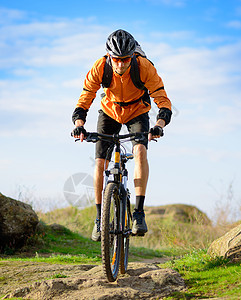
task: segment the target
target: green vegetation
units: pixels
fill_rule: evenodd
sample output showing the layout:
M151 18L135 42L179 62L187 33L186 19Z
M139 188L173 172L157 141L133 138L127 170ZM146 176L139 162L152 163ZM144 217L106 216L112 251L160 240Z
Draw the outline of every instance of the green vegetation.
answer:
M202 299L216 297L228 297L228 299L240 299L241 293L241 263L232 263L228 260L220 257L212 258L208 255L205 250L196 250L191 253L184 255L182 258L171 260L160 267L167 267L175 270L181 274L185 281L188 289L186 292L178 293L167 299Z
M82 236L62 226L56 229L41 222L40 228L36 234L29 239L25 247L21 249L21 253L14 253L10 259L15 260L32 260L40 262L57 263L82 263L80 264L88 263L92 263L96 264L101 262L100 246L94 242L89 239ZM4 260L7 256L3 256Z
M57 229L53 226L49 226L41 222L41 225L37 233L28 240L26 246L19 252L9 248L0 259L0 266L1 264L1 260L22 261L30 261L43 262L55 264L55 263L62 264L101 264L101 254L100 243L93 242L91 239L84 237L77 233L75 233L63 226L56 227ZM163 253L162 251L139 247L131 247L130 261L140 260L144 257L150 259L156 257L163 257L163 255L169 255L172 253L167 251Z
M8 300L25 300L22 298L17 297L19 298L17 298L13 297L15 298L8 298Z
M56 273L58 274L54 274L51 278L51 279L60 278L67 278L68 276L61 273Z

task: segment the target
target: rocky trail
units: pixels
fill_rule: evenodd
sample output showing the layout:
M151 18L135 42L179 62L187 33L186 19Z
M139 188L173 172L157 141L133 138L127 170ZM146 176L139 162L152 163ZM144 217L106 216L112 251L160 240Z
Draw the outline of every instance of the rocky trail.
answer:
M176 291L181 291L185 289L184 281L176 271L169 269L162 269L154 262L147 262L129 263L128 272L124 275L120 275L115 283L109 283L105 278L103 274L101 265L70 265L52 264L36 262L25 262L17 261L13 262L7 261L0 261L1 270L0 279L0 295L6 295L1 299L6 299L14 297L20 297L24 299L49 299L64 300L69 299L73 300L88 299L153 299L160 299Z

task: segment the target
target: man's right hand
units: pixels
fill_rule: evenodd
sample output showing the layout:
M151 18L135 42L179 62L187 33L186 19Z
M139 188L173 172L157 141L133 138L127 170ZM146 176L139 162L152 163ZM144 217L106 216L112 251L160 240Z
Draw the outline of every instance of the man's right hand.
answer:
M79 138L82 143L85 138L86 136L86 131L83 126L77 126L71 133L71 135L75 138Z

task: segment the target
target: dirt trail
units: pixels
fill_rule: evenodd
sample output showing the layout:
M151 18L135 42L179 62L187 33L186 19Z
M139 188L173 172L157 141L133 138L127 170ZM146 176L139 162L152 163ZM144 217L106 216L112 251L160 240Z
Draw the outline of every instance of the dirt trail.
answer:
M159 268L156 263L161 261L152 262L130 263L126 275L120 275L117 281L113 283L109 283L105 278L102 271L102 266L88 265L69 265L51 264L35 262L18 262L0 261L1 270L0 277L0 295L5 299L13 297L21 297L24 299L46 299L66 300L95 299L159 299L170 294L175 291L180 291L185 289L184 281L178 273L172 270Z

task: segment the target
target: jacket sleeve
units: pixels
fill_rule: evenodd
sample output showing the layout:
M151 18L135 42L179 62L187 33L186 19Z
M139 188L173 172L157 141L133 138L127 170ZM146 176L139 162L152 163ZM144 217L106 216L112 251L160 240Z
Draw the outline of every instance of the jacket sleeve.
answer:
M96 96L96 92L100 89L103 75L105 60L106 59L102 58L98 60L97 60L94 64L90 71L88 72L84 81L83 90L80 96L75 109L73 113L72 118L73 122L74 122L78 119L82 119L85 123L87 113L92 103Z
M172 112L171 103L170 99L167 96L162 79L161 78L157 73L156 68L147 59L141 58L140 59L140 73L141 79L144 83L145 87L149 90L149 93L150 97L154 98L154 101L159 109L159 112L157 116L157 121L158 119L162 119L165 121L165 125L169 124L171 119Z

